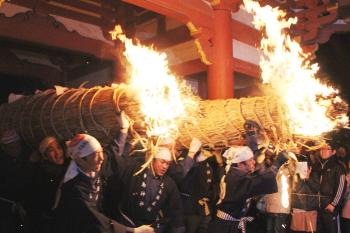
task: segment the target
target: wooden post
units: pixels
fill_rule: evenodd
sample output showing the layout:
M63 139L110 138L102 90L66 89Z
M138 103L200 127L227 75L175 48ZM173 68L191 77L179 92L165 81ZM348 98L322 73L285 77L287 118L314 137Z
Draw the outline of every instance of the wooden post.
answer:
M212 3L214 11L214 28L213 26L214 31L212 41L213 45L212 54L212 64L208 68L208 99L219 99L234 98L234 81L232 59L233 55L232 34L232 19L231 14L232 6L226 2L222 1L213 1Z

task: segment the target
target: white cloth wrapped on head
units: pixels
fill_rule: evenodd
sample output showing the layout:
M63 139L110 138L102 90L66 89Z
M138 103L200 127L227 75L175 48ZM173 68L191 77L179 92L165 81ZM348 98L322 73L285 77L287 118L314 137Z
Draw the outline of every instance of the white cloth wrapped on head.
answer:
M100 144L96 138L87 134L78 134L71 140L66 143L67 145L67 150L68 156L72 159L68 168L65 174L64 181L64 183L72 179L76 176L78 175L78 166L74 160L77 158L82 158L87 156L97 151L103 150Z
M240 146L242 147L231 147L224 152L223 157L226 158L227 162L228 163L232 164L233 163L238 163L246 161L254 157L254 155L252 151L249 147L245 146Z
M173 160L172 159L172 155L169 149L164 147L158 147L156 152L154 156L154 158L161 159L169 161Z
M12 129L4 131L1 134L0 143L6 145L4 144L9 144L15 142L20 141L20 138L16 131Z
M55 137L50 137L52 136L48 137L47 137L43 139L40 143L39 148L39 152L43 155L44 155L47 149L50 145L51 144L54 142L58 142L57 141Z

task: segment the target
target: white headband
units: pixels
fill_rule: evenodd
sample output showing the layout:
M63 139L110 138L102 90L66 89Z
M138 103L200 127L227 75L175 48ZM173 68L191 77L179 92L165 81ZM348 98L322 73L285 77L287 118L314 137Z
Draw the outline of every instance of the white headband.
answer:
M254 157L252 150L249 147L245 146L241 146L243 147L231 147L224 152L223 157L224 157L231 163L238 163L246 161Z
M172 159L172 156L170 150L168 148L162 147L158 147L156 154L155 153L154 158L163 159L169 161L173 160Z
M78 175L78 166L74 160L77 158L82 158L87 156L97 151L102 150L102 148L100 144L97 139L87 134L77 134L72 140L67 142L67 152L68 154L72 159L68 168L65 174L64 181L64 183L72 179L76 176Z

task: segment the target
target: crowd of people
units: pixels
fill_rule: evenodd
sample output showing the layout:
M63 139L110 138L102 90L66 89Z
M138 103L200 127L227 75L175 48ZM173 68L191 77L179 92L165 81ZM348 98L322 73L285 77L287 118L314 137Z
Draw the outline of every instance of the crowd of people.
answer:
M232 147L218 149L205 146L197 139L193 138L190 147L174 150L175 141L169 138L160 138L156 147L143 150L128 137L129 120L121 113L118 117L120 130L110 145L103 145L95 138L88 134L78 134L64 144L53 137L44 138L34 153L25 147L16 131L11 129L0 133L1 152L0 157L0 232L7 233L17 232L32 233L169 233L284 233L291 232L350 233L350 162L347 145L336 145L331 142L325 143L316 150L311 150L312 145L304 145L301 150L291 152L277 148L273 144L261 149L258 138L259 126L255 121L247 121L245 125L244 141Z

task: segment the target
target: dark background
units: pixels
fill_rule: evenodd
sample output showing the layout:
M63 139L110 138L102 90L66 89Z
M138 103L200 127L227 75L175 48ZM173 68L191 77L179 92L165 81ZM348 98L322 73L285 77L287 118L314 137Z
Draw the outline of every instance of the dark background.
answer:
M320 66L320 73L322 73L321 78L330 83L336 86L340 91L340 93L344 100L349 104L350 102L350 32L345 34L333 34L328 42L324 44L319 45L319 48L316 53L316 61ZM342 128L344 129L337 130L330 133L330 135L336 145L343 145L350 146L350 130L347 128ZM350 115L348 111L348 116Z

